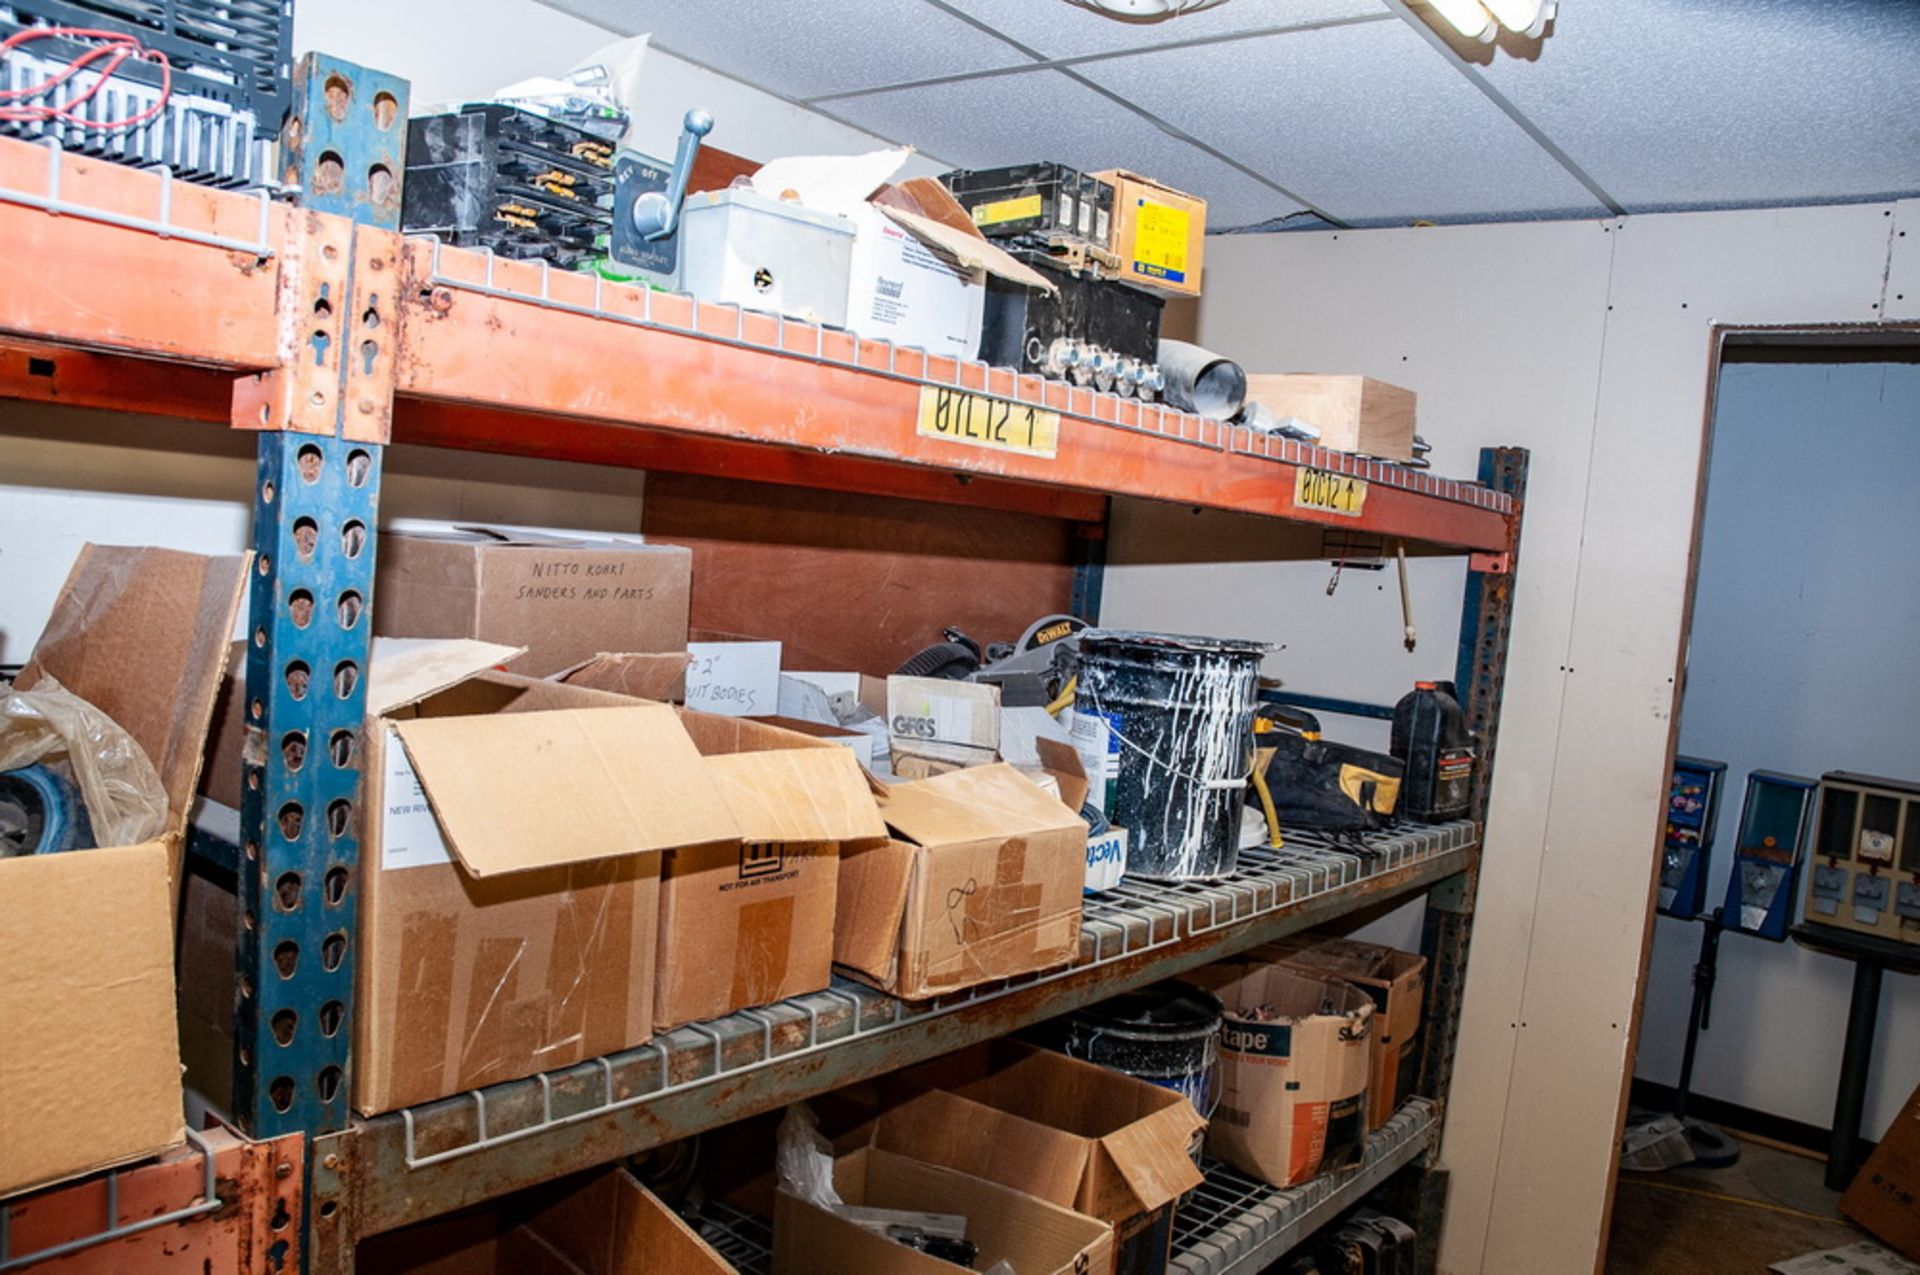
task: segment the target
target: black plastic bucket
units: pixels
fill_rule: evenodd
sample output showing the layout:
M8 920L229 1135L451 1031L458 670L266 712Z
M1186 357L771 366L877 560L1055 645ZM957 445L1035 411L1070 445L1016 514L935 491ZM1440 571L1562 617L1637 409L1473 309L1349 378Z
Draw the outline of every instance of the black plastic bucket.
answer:
M1112 824L1128 831L1126 874L1164 880L1212 879L1234 872L1242 810L1254 754L1252 726L1259 672L1267 644L1248 641L1089 629L1080 637L1075 713L1105 717L1115 743L1104 811Z
M1210 1115L1217 1088L1218 1038L1223 1016L1223 1004L1214 994L1191 984L1170 980L1112 998L1069 1015L1065 1026L1064 1053L1184 1094L1204 1117Z

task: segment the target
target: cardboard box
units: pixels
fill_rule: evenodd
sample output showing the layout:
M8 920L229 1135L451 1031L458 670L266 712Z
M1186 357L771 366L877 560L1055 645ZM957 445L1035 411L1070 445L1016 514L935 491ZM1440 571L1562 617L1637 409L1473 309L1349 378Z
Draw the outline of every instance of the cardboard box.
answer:
M1343 981L1364 991L1373 1001L1371 1065L1368 1094L1368 1130L1379 1129L1414 1090L1417 1078L1426 963L1423 956L1380 945L1315 935L1296 935L1247 953L1250 958L1274 961L1317 977Z
M846 748L758 721L681 710L680 721L694 743L740 834L736 840L670 849L663 858L654 1025L660 1030L823 989L830 984L838 869L842 846L885 841L886 829L858 761Z
M894 769L904 777L910 775L910 761L935 763L931 771L921 771L917 778L946 769L982 765L998 759L1000 712L1000 694L998 686L945 679L894 675L887 678L887 715Z
M1308 977L1282 966L1258 962L1211 966L1185 976L1220 995L1226 1009L1220 1048L1221 1098L1211 1118L1206 1143L1209 1154L1276 1186L1296 1185L1324 1171L1358 1163L1364 1152L1373 1004L1364 992L1343 983Z
M841 861L833 959L850 974L904 999L923 999L993 980L1064 965L1078 953L1087 825L1078 816L1011 767L998 762L885 789L879 805L894 839L845 854Z
M1119 257L1121 277L1134 285L1173 296L1198 296L1201 291L1207 202L1126 170L1107 170L1093 175L1114 185L1112 251Z
M863 1148L834 1161L834 1186L844 1204L964 1215L968 1221L967 1238L980 1248L975 1269L986 1270L1003 1260L1021 1275L1083 1275L1110 1270L1113 1261L1108 1228L1100 1222L999 1184L874 1148ZM902 1245L782 1190L775 1199L773 1275L952 1275L957 1266Z
M1839 1202L1840 1211L1889 1245L1916 1261L1920 1261L1920 1088L1911 1095Z
M463 528L444 534L390 533L381 537L374 597L374 632L383 637L472 638L526 648L515 671L539 677L573 667L603 652L666 652L684 649L688 634L691 551L683 547Z
M639 699L663 702L679 702L684 699L685 679L691 656L686 650L667 652L635 653L604 653L553 675L554 680L577 686L620 694Z
M1263 405L1281 419L1297 419L1320 430L1319 446L1391 460L1411 460L1416 423L1416 396L1413 391L1371 378L1356 375L1248 374L1247 402Z
M138 742L156 768L169 803L161 835L140 845L0 859L0 1061L0 1195L143 1158L182 1140L184 1127L175 1003L173 923L186 824L234 624L245 593L250 556L212 558L166 550L88 545L83 548L15 687L25 692L49 678L106 712Z
M1206 1122L1180 1092L1012 1040L1002 1040L905 1072L890 1080L896 1087L938 1086L884 1112L873 1129L873 1145L1005 1185L1104 1222L1111 1228L1118 1271L1163 1270L1172 1242L1174 1209L1179 1197L1203 1181L1191 1152Z
M358 1275L732 1275L735 1269L653 1194L624 1170L613 1170L580 1184L570 1181L528 1191L488 1208L373 1237L361 1243L355 1256Z
M369 671L353 1105L367 1115L563 1066L646 1041L652 1029L661 851L738 839L738 830L717 785L672 709L588 689L483 670L500 660L500 648L474 643L414 643L402 665L379 642Z

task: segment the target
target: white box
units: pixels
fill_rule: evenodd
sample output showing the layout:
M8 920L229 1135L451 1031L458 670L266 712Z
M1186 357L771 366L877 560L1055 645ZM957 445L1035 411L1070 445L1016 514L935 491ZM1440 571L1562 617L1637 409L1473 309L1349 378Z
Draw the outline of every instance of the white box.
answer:
M845 327L854 229L848 219L737 187L687 195L681 215L680 243L682 287L699 300L724 302L748 309L780 313L834 327Z
M889 341L898 346L919 348L933 355L973 361L978 355L984 313L985 269L965 265L949 251L917 236L870 204L856 211L845 326L863 338Z

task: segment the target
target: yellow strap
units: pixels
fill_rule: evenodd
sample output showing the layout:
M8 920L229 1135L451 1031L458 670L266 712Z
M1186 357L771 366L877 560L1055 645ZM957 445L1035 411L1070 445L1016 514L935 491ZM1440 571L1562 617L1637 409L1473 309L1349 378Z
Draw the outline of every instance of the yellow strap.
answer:
M1264 774L1264 766L1256 764L1252 772L1251 781L1259 798L1268 828L1270 847L1277 849L1284 848L1284 842L1275 804Z
M1069 678L1058 697L1046 706L1046 712L1050 715L1056 715L1073 704L1077 687L1077 674Z

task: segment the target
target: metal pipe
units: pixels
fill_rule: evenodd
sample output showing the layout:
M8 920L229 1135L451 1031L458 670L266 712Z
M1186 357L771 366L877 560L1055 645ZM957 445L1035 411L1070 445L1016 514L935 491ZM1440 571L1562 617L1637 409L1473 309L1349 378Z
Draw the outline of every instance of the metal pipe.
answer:
M1158 364L1167 382L1162 396L1170 405L1216 421L1226 421L1238 415L1244 405L1247 389L1246 375L1238 364L1216 353L1182 341L1160 340L1158 347Z

